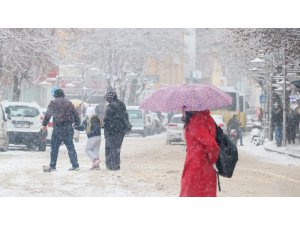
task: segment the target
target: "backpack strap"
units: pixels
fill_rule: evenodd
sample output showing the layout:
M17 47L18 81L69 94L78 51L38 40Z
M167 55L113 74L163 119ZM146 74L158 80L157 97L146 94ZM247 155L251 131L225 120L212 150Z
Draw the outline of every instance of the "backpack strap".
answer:
M219 173L217 171L217 180L219 192L221 192L221 188L219 176Z

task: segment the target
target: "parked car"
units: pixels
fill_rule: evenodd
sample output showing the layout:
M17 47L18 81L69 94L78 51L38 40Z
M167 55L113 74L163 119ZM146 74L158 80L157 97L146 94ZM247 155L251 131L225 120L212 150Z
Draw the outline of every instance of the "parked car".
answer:
M47 139L47 144L49 145L51 144L51 140L53 129L53 119L52 116L47 126L47 136L46 141ZM42 108L43 117L44 117L46 112L47 108Z
M251 130L253 127L255 121L257 121L256 109L254 108L250 108L246 110L246 131L251 131Z
M25 145L27 149L36 149L36 148L40 151L46 151L46 144L47 132L41 131L41 124L43 117L42 110L38 104L34 102L33 103L21 102L15 102L3 101L1 104L4 109L5 114L5 118L7 121L7 129L8 143L16 145Z
M182 120L182 114L176 114L174 115L173 115L167 127L167 144L171 144L173 142L185 142L184 131L183 127L184 125L183 121Z
M157 113L153 112L150 112L146 113L146 126L147 134L151 135L156 134L157 134L161 133L163 129L162 127L162 123L158 117Z
M129 119L130 124L131 122L132 127L131 131L128 133L134 133L139 134L144 137L147 136L147 131L145 122L146 118L145 119L145 114L144 110L140 109L139 106L126 106Z
M7 121L5 117L4 110L1 104L0 105L0 151L4 151L8 150L8 145L7 128Z
M224 123L224 120L222 115L214 114L216 115L211 115L217 125L222 128L225 133L227 128L225 121Z

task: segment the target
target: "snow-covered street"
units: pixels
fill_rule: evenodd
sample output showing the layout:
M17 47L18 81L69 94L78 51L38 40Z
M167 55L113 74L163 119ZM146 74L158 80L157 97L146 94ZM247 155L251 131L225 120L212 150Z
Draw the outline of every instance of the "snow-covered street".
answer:
M0 153L0 196L91 196L155 196L159 197L168 196L174 197L178 196L180 189L180 181L185 155L185 145L166 145L166 133L145 137L125 137L121 154L121 170L113 172L106 170L104 159L104 140L103 136L100 151L101 161L101 171L90 171L90 162L84 151L85 141L85 134L81 133L80 142L75 144L78 155L81 170L74 172L67 171L70 166L68 155L65 146L62 146L58 157L57 171L50 173L42 173L42 166L49 163L50 146L45 152L31 152L15 150ZM220 178L222 191L217 196L300 196L300 160L275 153L265 151L262 146L256 147L250 146L249 137L245 136L245 146L239 148L239 161L232 179Z

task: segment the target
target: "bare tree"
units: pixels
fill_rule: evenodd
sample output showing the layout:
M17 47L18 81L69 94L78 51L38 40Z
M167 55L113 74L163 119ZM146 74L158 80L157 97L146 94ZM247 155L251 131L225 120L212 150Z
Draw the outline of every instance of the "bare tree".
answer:
M55 54L53 46L53 29L21 29L1 29L0 34L1 66L4 71L6 76L11 76L13 81L13 101L19 101L20 95L21 84L24 79L31 83L38 83L40 74L45 74L53 65Z

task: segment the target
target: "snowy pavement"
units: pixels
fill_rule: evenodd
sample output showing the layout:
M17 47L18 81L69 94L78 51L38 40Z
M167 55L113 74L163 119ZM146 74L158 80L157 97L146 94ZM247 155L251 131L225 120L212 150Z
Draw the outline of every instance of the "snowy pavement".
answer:
M275 141L269 141L267 140L264 145L264 148L269 151L277 152L278 153L283 154L300 159L300 145L299 143L293 144L287 144L287 146L285 147L277 147ZM298 143L298 140L297 141Z
M68 171L70 164L65 146L61 146L58 158L57 171L50 173L42 173L42 165L49 165L50 147L44 152L14 150L0 153L0 196L81 196L88 197L99 196L120 197L124 196L139 197L145 196L168 197L177 197L180 190L180 181L185 155L185 145L166 145L166 133L144 137L125 137L121 153L121 171L109 171L105 169L104 154L104 139L102 139L100 150L101 171L90 171L90 162L84 151L86 137L82 133L79 143L75 143L81 171ZM231 179L221 178L222 191L217 196L300 196L300 159L265 151L263 146L254 146L249 143L249 138L246 134L244 141L245 146L239 146L239 160L234 175Z

